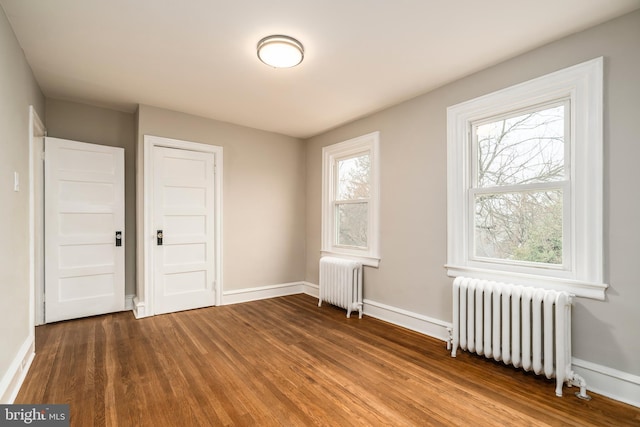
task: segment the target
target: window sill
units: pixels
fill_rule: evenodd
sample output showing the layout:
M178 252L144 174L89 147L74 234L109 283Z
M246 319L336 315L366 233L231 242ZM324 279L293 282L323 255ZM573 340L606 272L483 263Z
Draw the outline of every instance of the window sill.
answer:
M455 277L462 276L480 279L484 279L508 283L513 283L525 286L530 286L561 291L565 291L576 296L599 300L605 300L605 292L609 284L594 283L578 280L543 276L478 268L465 266L445 265L448 277Z
M353 260L360 262L363 266L367 266L377 268L379 267L380 258L365 256L352 255L324 250L321 251L321 256L329 256L346 259Z

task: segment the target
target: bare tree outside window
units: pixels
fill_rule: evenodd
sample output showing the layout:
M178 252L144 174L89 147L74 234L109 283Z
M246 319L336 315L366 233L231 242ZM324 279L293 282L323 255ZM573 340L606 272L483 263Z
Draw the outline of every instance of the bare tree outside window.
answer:
M565 104L547 106L511 117L501 118L474 125L476 141L475 172L475 184L472 190L474 207L474 250L476 256L490 258L551 264L562 264L563 221L563 189L561 182L566 181L565 150Z
M337 196L335 206L335 210L337 229L337 245L352 246L366 248L368 242L367 235L368 229L370 186L370 154L363 154L357 156L337 161L336 192Z

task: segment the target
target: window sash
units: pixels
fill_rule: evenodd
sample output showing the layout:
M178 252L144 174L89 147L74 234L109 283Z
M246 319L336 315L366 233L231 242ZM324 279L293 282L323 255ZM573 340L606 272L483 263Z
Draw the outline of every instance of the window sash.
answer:
M468 228L467 232L468 246L467 256L469 261L478 265L487 264L517 266L529 268L568 271L573 271L573 261L571 244L572 240L571 209L571 184L568 180L561 182L553 182L482 188L473 188L469 190L467 205L469 208L467 212L467 220ZM476 197L486 194L519 194L537 192L553 191L558 190L562 192L562 264L556 264L507 259L503 258L485 257L476 255L475 250L476 246L475 219Z
M358 158L366 156L369 157L369 162L371 162L371 150L367 149L358 152L352 153L346 156L340 157L335 159L332 166L333 172L333 179L334 185L332 195L333 202L337 201L360 200L370 199L370 197L362 198L355 197L353 198L339 198L340 192L339 188L340 184L340 175L339 166L340 162ZM368 185L368 190L369 196L371 193L371 168L369 168Z
M334 201L334 222L333 220L334 228L334 247L346 249L354 249L364 251L369 251L369 237L371 233L370 208L369 200L361 199L354 199L356 200L338 201ZM353 206L358 205L365 205L367 214L366 221L366 237L365 235L366 245L355 245L341 244L340 241L341 224L339 211L341 206L348 206L351 205Z
M572 143L571 132L572 125L571 102L570 96L561 98L514 109L470 122L469 138L471 159L471 179L469 183L467 218L468 229L466 233L468 242L467 260L477 264L520 266L537 269L545 269L571 271L573 267L571 242L571 189L572 189L570 156ZM476 199L479 195L486 194L526 193L550 191L559 189L562 193L562 264L556 264L480 256L476 255L476 223L475 219ZM523 184L511 184L488 186L479 186L479 182L478 134L477 130L479 126L521 116L530 113L547 110L559 106L564 106L564 136L563 171L564 179L560 180L534 182Z
M365 251L369 250L368 239L370 232L369 205L370 198L360 198L338 199L337 197L340 193L339 187L341 183L339 167L340 162L361 157L368 156L370 162L370 150L366 149L359 152L352 153L347 156L336 158L333 163L334 177L334 184L332 194L333 214L333 246L338 248ZM366 204L367 211L366 224L366 238L367 244L363 245L353 245L345 244L340 242L340 234L342 230L339 210L341 205L353 205L362 204ZM371 176L371 172L369 169L369 175L367 179L370 188ZM368 189L370 194L371 188Z
M470 184L472 188L491 188L489 187L481 187L478 182L478 177L479 173L478 168L479 161L478 156L478 145L477 128L483 125L520 116L524 114L545 110L562 105L564 109L564 180L570 180L572 175L571 170L571 154L572 138L571 131L574 118L571 112L571 97L566 97L558 99L504 112L500 114L494 115L481 119L475 120L470 123L469 138L471 145L471 175L472 179ZM562 180L549 181L552 182L557 182ZM525 184L515 184L519 186Z

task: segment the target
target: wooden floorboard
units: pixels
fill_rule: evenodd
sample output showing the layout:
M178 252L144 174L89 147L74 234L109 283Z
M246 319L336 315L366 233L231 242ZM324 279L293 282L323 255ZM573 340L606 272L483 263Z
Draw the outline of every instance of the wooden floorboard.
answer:
M15 403L68 403L71 408L71 426L314 426L426 426L430 425L519 426L640 426L640 409L592 393L592 401L578 400L567 387L563 398L555 397L554 382L465 352L452 359L443 342L366 316L346 319L344 310L325 305L318 309L316 299L304 294L240 304L189 311L136 320L130 312L125 312L46 325L36 328L36 357Z

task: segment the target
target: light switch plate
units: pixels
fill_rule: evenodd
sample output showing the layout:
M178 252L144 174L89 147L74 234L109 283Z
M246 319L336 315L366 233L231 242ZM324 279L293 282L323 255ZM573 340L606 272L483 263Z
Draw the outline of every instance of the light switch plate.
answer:
M20 190L19 179L19 174L16 170L16 172L14 172L14 191L17 192Z

